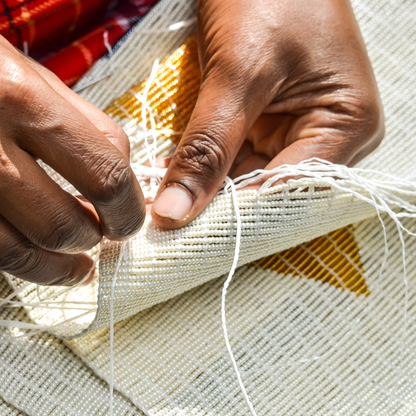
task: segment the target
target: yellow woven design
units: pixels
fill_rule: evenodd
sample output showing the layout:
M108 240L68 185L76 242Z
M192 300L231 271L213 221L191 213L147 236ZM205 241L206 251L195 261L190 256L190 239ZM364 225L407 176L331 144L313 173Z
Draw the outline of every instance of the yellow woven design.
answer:
M255 266L294 276L305 277L321 281L339 288L346 288L358 295L363 295L368 296L370 293L363 276L362 262L360 257L359 250L352 233L353 229L349 226L338 230L304 244L271 256L266 257L252 264Z
M196 38L192 36L159 66L154 80L151 84L146 99L147 105L151 110L156 123L156 129L170 129L183 132L190 118L197 99L201 79L199 65ZM104 111L113 118L126 119L135 119L139 124L142 120L142 102L136 97L143 96L147 85L146 79L114 102ZM147 117L147 128L151 128L149 117ZM180 141L180 136L175 136L176 141Z

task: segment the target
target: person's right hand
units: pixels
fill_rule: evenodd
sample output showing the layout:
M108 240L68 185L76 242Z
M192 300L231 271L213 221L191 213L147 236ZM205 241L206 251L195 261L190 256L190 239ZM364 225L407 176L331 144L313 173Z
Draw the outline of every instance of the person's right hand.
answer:
M110 239L120 240L133 236L141 227L145 217L145 206L142 192L129 163L129 144L126 134L103 113L70 90L51 73L14 49L5 39L0 37L0 255L0 270L34 283L49 285L74 285L92 273L93 260L83 252L97 244L105 236ZM77 198L66 192L55 183L37 163L35 159L40 159L64 176L85 198Z

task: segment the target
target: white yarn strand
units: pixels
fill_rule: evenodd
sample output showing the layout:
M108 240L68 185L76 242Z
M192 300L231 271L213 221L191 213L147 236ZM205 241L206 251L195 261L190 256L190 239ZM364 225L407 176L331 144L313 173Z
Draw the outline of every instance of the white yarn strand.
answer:
M241 221L236 190L234 183L228 176L225 180L227 190L228 186L231 190L231 195L233 203L237 224L237 233L236 237L234 258L231 269L223 287L221 302L221 315L223 332L227 349L242 393L248 407L252 416L257 416L253 406L249 398L244 384L230 344L226 322L226 317L225 304L227 291L236 269L238 263L241 241Z
M117 282L120 266L124 256L127 247L128 241L124 241L121 246L119 256L117 261L115 270L111 286L110 311L110 368L109 375L110 397L110 409L109 415L113 416L114 390L114 303L115 287Z
M178 30L186 28L195 24L197 20L197 17L177 22L169 25L167 28L158 30L141 30L139 34L154 35L161 34L178 31ZM93 85L102 80L109 77L114 74L123 68L112 68L111 61L110 59L110 71L107 72L90 80L89 82L78 87L76 85L72 88L74 92L79 92L92 85ZM113 50L111 46L108 41L108 32L106 31L103 35L103 41L109 53L108 56L109 60L113 54Z

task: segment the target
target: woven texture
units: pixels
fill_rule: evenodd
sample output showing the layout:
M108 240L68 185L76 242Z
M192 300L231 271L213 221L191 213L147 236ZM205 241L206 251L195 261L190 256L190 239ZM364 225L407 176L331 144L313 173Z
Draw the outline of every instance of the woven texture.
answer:
M380 276L385 246L383 231L378 219L373 218L240 268L230 288L227 313L232 346L250 397L258 415L413 415L415 411L415 289L414 238L406 237L408 281L403 278L402 248L395 224L385 218L389 255L384 271ZM116 325L115 346L115 383L133 400L142 404L150 415L247 415L247 410L226 352L220 324L220 294L225 277L221 277L167 302L153 307ZM355 1L353 4L367 43L385 106L387 135L381 147L360 165L415 180L414 157L415 151L414 130L416 105L414 71L416 60L416 6L408 2L372 1ZM108 364L101 358L109 347L109 331L105 329L68 342L99 374L108 379ZM275 234L275 248L285 236L285 231ZM112 107L111 112L126 126L126 119ZM284 217L283 224L292 224L291 217ZM305 229L308 223L303 212L302 225ZM323 234L324 230L315 222L313 226ZM340 226L344 214L340 212L337 222ZM414 221L408 221L407 226L415 229ZM240 200L240 206L243 211L245 204ZM308 240L303 229L299 232Z
M117 322L145 309L222 275L231 267L236 234L234 210L230 195L219 195L209 207L190 225L179 231L161 231L147 218L145 225L139 234L129 242L128 253L121 263L114 295L114 317ZM242 218L242 245L239 265L242 265L293 246L375 214L372 206L356 198L348 191L325 188L325 184L308 179L274 187L260 194L253 190L238 192L238 202ZM108 107L107 113L123 126L131 140L132 162L143 163L149 159L146 133L153 126L155 149L158 156L170 153L189 119L197 96L199 80L196 40L192 37L167 59L154 74L154 80L150 79L133 88ZM79 301L98 302L97 314L91 307L90 313L74 321L77 312L64 310L51 313L49 309L39 308L30 311L30 316L41 325L52 327L63 321L72 320L57 328L52 328L52 332L62 337L78 336L108 326L110 318L111 287L120 254L120 244L108 242L101 244L100 267L100 280L86 289L73 290L54 300L69 302ZM60 288L41 288L31 285L21 294L24 302L38 302ZM143 121L142 102L146 93L146 106L153 109ZM146 182L141 181L145 194L152 197L152 189ZM56 176L55 179L67 188L64 182Z
M0 415L22 415L26 414L36 416L67 416L74 415L103 416L109 414L109 386L100 378L95 375L63 342L52 336L44 333L29 338L21 337L26 331L15 328L0 331L0 394L3 400L7 401L8 405L0 402ZM114 415L125 416L139 416L143 414L124 397L117 393L114 398ZM31 322L22 307L0 310L0 319L12 319L24 322ZM11 292L5 281L0 279L0 291L2 299Z
M269 189L266 193L238 192L238 204L242 219L242 237L240 265L227 295L227 319L232 347L250 398L258 415L387 415L414 415L416 407L416 340L415 331L416 297L415 238L404 234L407 255L407 278L404 273L403 250L395 222L384 215L389 252L383 269L386 236L373 208L349 192L330 187L323 191L320 181L307 180ZM156 229L149 218L140 234L130 241L120 266L114 293L115 343L114 383L117 389L150 416L223 416L248 414L222 336L220 312L222 284L231 265L236 238L235 210L229 194L221 194L193 224L179 231L166 232ZM353 4L373 61L387 117L387 136L378 151L361 163L362 167L398 175L403 179L416 180L414 128L416 121L416 82L413 69L416 62L416 4L384 0L355 0ZM194 48L192 38L159 68L154 79L136 86L108 107L107 111L128 133L132 142L133 161L143 163L148 157L144 140L156 141L158 155L169 154L178 140L190 113L196 83ZM97 305L86 315L59 328L59 335L65 337L90 332L86 336L64 342L103 379L109 381L109 314L111 286L119 258L120 244L106 242L101 247L99 284L56 295L56 290L27 285L19 298L26 302L43 301L48 297L69 302L89 301ZM33 323L50 326L79 313L62 309L28 308ZM147 16L155 19L155 11L166 17L170 6L165 0ZM143 122L142 102L150 103L153 115ZM101 103L115 90L105 89L101 84ZM155 184L142 182L145 193L152 194ZM402 220L415 233L415 220ZM145 53L149 73L154 58ZM15 365L9 359L4 366L9 372ZM91 97L100 90L98 85L89 89ZM9 276L14 288L23 284ZM76 374L83 371L80 367L70 372ZM57 183L67 185L55 174ZM18 376L8 384L17 385ZM162 134L150 130L167 130ZM368 177L377 177L369 170Z
M169 26L178 22L196 18L197 3L193 0L161 0L129 34L119 43L111 57L105 57L96 62L92 68L74 87L80 95L101 109L105 108L117 97L142 80L149 74L155 59L163 59L181 45L196 29L195 23L178 30L169 30Z
M20 412L15 408L13 406L9 405L6 403L1 399L0 400L0 415L3 416L25 416L25 414L21 412Z
M168 232L157 229L148 218L141 232L130 241L126 258L121 264L114 294L114 316L116 322L221 275L229 269L232 263L236 224L230 195L219 195L209 207L190 225L181 230ZM312 239L362 219L375 215L373 207L354 197L349 192L332 189L320 191L324 184L309 180L272 188L260 194L255 191L239 192L238 199L243 221L243 237L239 264L243 265ZM105 111L126 130L131 140L132 162L142 164L149 159L149 146L156 149L155 156L170 155L189 119L197 96L200 79L195 37L191 37L159 66L153 77L132 88L109 106ZM101 245L100 268L100 280L87 289L73 290L53 300L98 302L97 313L94 308L76 320L77 311L71 310L52 311L42 308L31 310L30 315L38 324L51 327L63 321L71 320L59 328L53 328L53 333L63 337L79 336L108 326L110 319L110 290L120 252L120 244L107 242ZM389 134L392 126L387 122L388 134L381 148L364 163L365 168L376 168L388 173L400 173L403 178L412 179L413 163L410 149L403 153L401 143L410 142L406 137ZM22 299L26 302L36 302L61 289L41 288L31 285L24 291ZM388 98L397 86L389 71L377 73L382 94ZM154 194L148 183L141 181L144 191L149 197ZM54 179L68 190L68 185L54 173ZM387 163L387 156L392 154L391 145L398 155ZM416 56L408 53L407 57L412 63ZM142 111L144 102L151 111ZM384 12L391 12L386 2ZM397 109L387 107L387 114ZM406 176L400 171L406 166ZM401 161L399 172L396 159ZM383 56L379 46L376 53ZM385 165L378 162L385 159Z
M405 289L400 244L393 221L385 222L390 243L390 257L382 277L379 273L384 247L384 237L378 219L361 222L348 231L354 240L344 247L342 234L325 240L335 248L326 255L309 254L309 266L315 260L321 263L314 274L340 275L329 260L336 250L350 270L356 268L370 292L359 295L347 287L343 290L321 280L308 278L308 270L282 254L266 267L251 265L241 267L236 274L228 296L227 319L232 346L250 397L258 415L339 415L346 416L369 415L413 415L416 402L416 338L415 325L416 287L415 256L408 255L409 282L407 324L404 328ZM115 346L115 376L117 387L145 407L149 415L244 415L248 414L224 345L221 327L220 307L224 277L199 287L164 304L160 304L116 325ZM104 357L109 353L109 331L105 329L69 342L74 350L85 358L99 374L108 380L108 363ZM308 254L310 245L299 246L297 259ZM406 240L409 254L416 251L415 238ZM362 268L352 259L358 250ZM278 272L283 262L289 266L287 270Z

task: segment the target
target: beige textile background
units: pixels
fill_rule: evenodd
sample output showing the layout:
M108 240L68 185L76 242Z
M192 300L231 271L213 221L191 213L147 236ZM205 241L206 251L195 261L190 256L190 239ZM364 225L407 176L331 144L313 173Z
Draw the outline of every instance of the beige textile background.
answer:
M393 222L386 220L391 255L381 278L378 273L384 249L384 238L377 218L355 224L353 234L360 253L364 275L370 294L364 296L304 277L295 276L253 266L244 266L239 269L229 295L227 312L232 344L251 398L259 415L415 415L415 355L414 318L415 302L414 241L407 238L408 270L407 295L401 262L402 250ZM247 412L228 359L221 334L219 311L222 277L164 303L159 304L116 325L115 383L119 391L133 403L153 415L243 415ZM353 4L363 32L375 70L386 112L387 136L380 149L360 165L415 180L414 155L415 110L416 5L410 1L356 0ZM50 344L41 342L38 349L32 349L32 339L21 338L11 349L9 362L2 343L2 362L10 375L0 392L3 399L29 414L53 414L55 407L50 404L49 383L58 383L59 373L52 371L47 379L35 380L27 369L28 356L38 365L33 374L47 371L49 364L41 358L52 353ZM90 374L93 382L83 384L86 397L98 404L97 385L106 390L100 379L108 380L108 329L102 329L83 338L66 342L87 365L75 358L67 347L57 352L53 361L66 356L67 384L58 396L64 399L58 414L107 414L94 410L75 410L80 374ZM313 227L317 230L302 241L329 231L321 225L318 214ZM222 204L227 219L232 211L228 196L224 196ZM136 411L120 396L122 412ZM164 1L158 6L161 17L169 2ZM100 399L104 410L109 396L103 393ZM332 230L343 224L341 215L333 224ZM347 217L348 207L344 210L346 222L354 222L354 215ZM224 274L228 260L215 270ZM32 404L46 403L40 412ZM146 60L149 65L144 73L149 72L154 58ZM230 236L227 251L235 239ZM362 208L357 210L360 216L366 210ZM90 367L98 376L91 376ZM105 90L106 81L99 87ZM131 59L141 59L139 54ZM289 241L292 234L285 234ZM407 302L406 322L404 313Z

